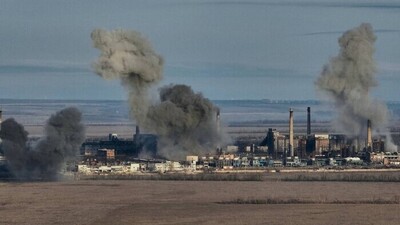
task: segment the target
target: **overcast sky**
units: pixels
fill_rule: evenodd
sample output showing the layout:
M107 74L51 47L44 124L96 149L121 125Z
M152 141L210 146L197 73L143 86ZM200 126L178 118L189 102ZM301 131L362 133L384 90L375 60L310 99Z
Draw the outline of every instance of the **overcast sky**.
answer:
M86 1L78 0L0 0L0 98L41 99L125 99L125 92L117 81L106 81L93 73L90 66L100 53L92 47L90 36L91 31L96 28L114 29L119 28L136 30L148 37L156 51L165 58L164 79L162 84L177 83L187 84L211 99L318 99L313 82L319 74L323 65L328 62L330 57L336 56L339 50L337 39L345 31L366 22L371 23L377 36L375 57L378 63L379 70L377 78L380 85L373 90L373 95L380 99L387 101L399 100L400 70L400 1L326 1L275 1L261 0L257 1L143 0L110 1L106 0Z

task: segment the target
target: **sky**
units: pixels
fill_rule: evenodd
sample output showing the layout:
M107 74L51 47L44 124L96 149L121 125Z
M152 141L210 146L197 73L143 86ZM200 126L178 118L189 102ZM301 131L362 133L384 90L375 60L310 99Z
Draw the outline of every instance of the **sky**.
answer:
M91 31L96 28L113 29L121 28L139 31L150 40L154 49L165 58L164 79L158 86L173 83L186 84L192 86L194 90L213 100L268 99L302 100L317 99L322 95L316 91L314 82L329 59L337 55L339 50L337 41L343 32L359 25L364 22L371 23L377 36L375 57L378 67L377 79L379 84L372 92L373 96L384 101L398 101L400 82L400 1L332 0L307 1L303 0L284 1L262 0L255 1L191 0L95 0L80 1L74 0L0 0L0 98L23 99L66 99L121 100L126 99L125 89L116 81L103 80L93 72L91 65L99 55L99 51L93 47L90 37Z

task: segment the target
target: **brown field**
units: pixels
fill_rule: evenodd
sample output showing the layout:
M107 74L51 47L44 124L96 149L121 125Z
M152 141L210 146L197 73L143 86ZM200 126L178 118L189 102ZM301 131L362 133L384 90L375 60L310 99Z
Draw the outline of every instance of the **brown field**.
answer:
M0 224L91 224L95 225L108 224L297 224L383 224L387 225L400 223L399 204L334 204L331 202L372 202L376 199L386 200L399 199L400 193L400 183L388 182L302 182L266 181L183 181L115 180L81 181L23 183L7 182L0 183ZM295 199L307 202L318 202L318 204L293 204L289 203L279 204L219 204L223 202L233 202L237 199Z

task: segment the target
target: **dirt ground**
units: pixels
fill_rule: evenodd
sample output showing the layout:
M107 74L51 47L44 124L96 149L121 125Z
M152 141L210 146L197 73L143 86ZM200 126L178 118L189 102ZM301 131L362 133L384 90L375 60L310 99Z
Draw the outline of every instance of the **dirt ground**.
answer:
M370 200L376 198L390 199L400 196L400 183L346 182L280 182L264 181L260 182L216 181L145 181L141 180L121 181L75 181L24 183L0 183L0 224L91 224L95 225L110 224L294 224L298 225L307 224L383 224L387 225L400 223L400 204L288 204L262 205L240 204L221 204L217 202L230 201L238 198L247 199L277 198L288 199L292 198L308 200L316 199L325 201L342 200Z

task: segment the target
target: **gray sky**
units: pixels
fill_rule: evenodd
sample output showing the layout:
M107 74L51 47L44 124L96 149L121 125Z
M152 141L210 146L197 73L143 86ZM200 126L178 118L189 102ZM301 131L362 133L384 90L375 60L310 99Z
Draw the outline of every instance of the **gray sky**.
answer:
M177 83L187 84L211 99L318 99L313 83L325 63L332 57L338 54L337 38L345 31L365 22L371 23L378 38L376 44L376 58L379 70L377 79L380 85L373 91L373 95L385 101L399 100L400 72L400 1L368 1L362 0L332 1L270 1L266 0L252 1L144 0L107 1L107 0L86 1L64 0L0 0L0 98L89 99L125 99L125 92L117 81L106 81L91 72L90 64L97 58L99 52L91 46L90 32L95 28L115 29L120 28L137 30L149 38L157 52L165 57L164 80L162 84Z

